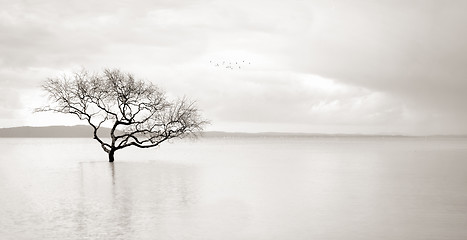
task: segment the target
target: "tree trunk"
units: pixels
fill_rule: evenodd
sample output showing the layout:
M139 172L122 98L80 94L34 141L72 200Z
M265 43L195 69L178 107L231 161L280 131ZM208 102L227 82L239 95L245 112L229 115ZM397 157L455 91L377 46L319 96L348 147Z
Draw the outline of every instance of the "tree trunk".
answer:
M115 150L111 149L113 150L110 150L108 154L109 156L109 162L114 162L114 156Z

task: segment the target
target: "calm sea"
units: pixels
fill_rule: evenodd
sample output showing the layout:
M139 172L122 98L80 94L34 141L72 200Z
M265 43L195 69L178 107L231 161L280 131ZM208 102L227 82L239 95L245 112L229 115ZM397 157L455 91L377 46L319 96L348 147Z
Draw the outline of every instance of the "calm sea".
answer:
M247 138L212 138L167 143L156 149L129 149L116 153L116 162L109 165L105 154L93 139L0 139L0 239L217 239L331 239L339 240L356 239L360 240L403 239L467 239L467 139L462 138Z

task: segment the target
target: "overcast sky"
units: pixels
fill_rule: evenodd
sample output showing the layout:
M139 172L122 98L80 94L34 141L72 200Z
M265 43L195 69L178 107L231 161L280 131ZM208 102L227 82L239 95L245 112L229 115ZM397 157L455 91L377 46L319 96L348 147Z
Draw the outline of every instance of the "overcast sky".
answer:
M467 133L467 13L467 1L399 0L310 0L306 1L242 0L233 1L195 0L191 1L151 0L111 1L8 1L0 0L0 127L31 125L72 125L80 123L72 116L32 113L33 109L44 103L39 86L46 78L85 68L94 71L115 67L161 86L172 96L185 95L196 100L205 117L213 122L207 130L260 132L265 131L348 133L453 134ZM234 69L226 68L227 63L234 65Z

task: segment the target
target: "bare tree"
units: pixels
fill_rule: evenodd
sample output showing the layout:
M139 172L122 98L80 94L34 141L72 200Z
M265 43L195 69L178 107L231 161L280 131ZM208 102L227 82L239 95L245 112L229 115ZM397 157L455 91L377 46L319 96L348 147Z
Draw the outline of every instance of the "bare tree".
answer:
M184 98L169 102L164 92L151 83L147 83L140 80L136 80L132 74L124 73L119 70L111 70L107 69L101 74L91 74L85 71L76 72L71 76L65 76L58 78L50 78L42 86L49 98L49 105L35 111L50 111L62 113L73 114L85 121L93 128L93 136L108 155L109 162L113 162L115 151L131 146L142 148L149 148L154 147L167 140L174 138L180 138L200 132L207 122L201 119L199 112L194 103ZM109 139L99 137L99 130L103 126L111 127Z

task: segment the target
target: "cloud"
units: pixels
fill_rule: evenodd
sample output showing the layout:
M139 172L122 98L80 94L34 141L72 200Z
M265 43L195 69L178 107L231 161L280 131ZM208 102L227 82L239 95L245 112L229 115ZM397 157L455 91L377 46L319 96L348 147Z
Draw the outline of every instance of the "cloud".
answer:
M300 48L291 48L277 55L290 59L289 65L291 69L313 73L345 81L346 83L384 92L399 98L417 110L441 114L450 115L453 120L459 119L458 124L466 119L466 113L463 109L463 104L467 99L467 80L467 71L464 66L467 62L467 49L464 44L467 37L467 18L464 13L467 5L464 1L421 1L405 2L393 1L373 2L369 1L345 2L335 2L334 7L328 6L314 9L315 16L312 29L300 39L290 39ZM465 128L461 127L458 129L465 132Z
M0 81L1 87L15 90L22 100L18 106L0 109L0 113L12 116L12 111L24 111L37 98L26 96L31 93L21 89L36 89L44 79L85 67L96 72L105 67L115 67L134 73L139 77L156 82L174 95L185 94L197 99L201 107L217 126L264 126L264 130L298 129L318 131L325 125L331 131L367 129L374 131L390 129L397 132L467 132L463 123L467 118L463 104L467 99L467 73L464 66L467 62L465 1L351 1L222 1L121 1L117 3L106 1L49 1L40 3L3 1L0 13ZM253 63L240 71L227 71L214 68L208 61L239 60L246 59ZM17 97L6 94L1 100L4 106L17 101ZM34 119L24 113L23 118Z
M344 84L338 81L310 74L300 73L293 73L286 71L266 71L253 69L233 70L207 65L194 68L182 66L171 74L165 74L161 71L155 71L167 77L162 81L157 80L157 75L148 79L156 79L154 82L176 95L189 94L193 98L198 100L198 104L208 118L212 120L215 126L220 122L223 126L236 131L241 131L237 123L251 123L256 125L256 131L268 131L268 126L285 123L300 126L313 125L317 126L362 125L376 127L387 130L385 125L390 124L406 130L408 126L420 123L421 119L407 113L411 111L403 102L384 93L360 87Z

